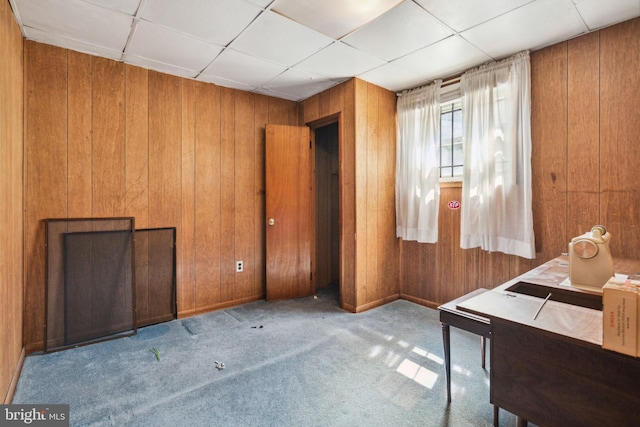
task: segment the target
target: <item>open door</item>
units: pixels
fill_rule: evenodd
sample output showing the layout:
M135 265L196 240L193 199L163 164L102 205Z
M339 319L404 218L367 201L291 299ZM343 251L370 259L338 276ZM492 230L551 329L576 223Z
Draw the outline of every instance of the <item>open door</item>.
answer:
M312 152L309 128L305 127L266 124L265 176L266 204L266 300L294 298L312 295L315 291L312 276L312 253L314 222L312 189Z

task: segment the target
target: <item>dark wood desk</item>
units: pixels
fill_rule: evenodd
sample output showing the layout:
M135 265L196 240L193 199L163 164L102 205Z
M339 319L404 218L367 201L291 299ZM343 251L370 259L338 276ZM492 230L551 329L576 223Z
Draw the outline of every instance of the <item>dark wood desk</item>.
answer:
M491 348L490 398L492 404L516 414L525 426L527 420L541 426L601 426L605 425L626 426L640 426L640 360L602 348L602 311L565 302L584 299L590 300L599 296L560 284L568 275L567 257L559 257L492 290L467 299L457 305L458 309L490 320ZM558 294L561 301L551 299L540 309L543 298L510 291L522 283L542 286L542 294ZM617 273L635 274L640 271L640 261L626 260L614 260L614 268Z

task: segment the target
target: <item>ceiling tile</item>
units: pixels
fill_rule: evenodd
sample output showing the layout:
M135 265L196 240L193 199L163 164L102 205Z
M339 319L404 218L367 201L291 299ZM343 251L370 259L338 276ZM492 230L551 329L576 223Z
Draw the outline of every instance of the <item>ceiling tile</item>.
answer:
M23 25L35 29L68 39L80 40L86 43L117 51L123 51L133 22L132 17L123 13L107 9L79 0L14 0Z
M44 31L32 28L25 28L25 36L27 39L76 51L119 61L122 59L122 52L108 49L100 46L93 45L80 41L63 37Z
M259 6L264 9L265 8L275 0L246 0L249 1L249 2Z
M364 1L342 0L280 0L275 3L273 10L293 20L335 39L339 39L359 27L374 19L399 4L402 0L370 0Z
M640 0L607 0L605 8L602 0L573 0L577 8L590 30L594 30L606 26L621 22L630 18L640 16Z
M287 66L293 65L332 43L331 39L271 11L267 11L229 46L233 49L280 64Z
M196 39L162 26L145 21L139 21L132 37L126 53L166 64L174 65L185 69L201 71L222 51L222 47L204 41L200 39Z
M444 78L462 72L479 65L492 59L458 36L453 36L392 62L394 66L406 69L416 74L422 78L422 84L439 78Z
M587 29L571 0L538 0L534 2L461 33L464 38L497 60L522 50L531 49L536 49L575 37L586 32Z
M128 14L134 16L137 11L140 4L141 0L85 0L91 3L110 9L120 11Z
M300 101L304 99L298 94L292 94L280 93L272 90L268 90L263 88L258 88L252 92L264 95L277 98L293 101Z
M334 80L322 78L322 77L294 69L289 69L262 87L258 92L267 94L272 93L286 94L289 99L302 100L312 95L323 91L339 83L342 80Z
M220 86L252 92L256 90L256 87L257 86L222 78L217 76L211 75L203 75L198 76L196 80L215 84Z
M412 2L404 2L378 18L345 37L342 41L352 46L388 61L392 60L452 35L453 31L443 25L419 6Z
M526 49L535 50L610 25L640 16L640 0L274 0L9 0L23 35L28 39L94 55L123 61L157 71L292 100L301 100L354 76L394 91L400 91L466 71L492 59L500 59Z
M126 63L161 72L177 76L187 77L192 78L198 74L198 71L185 69L177 66L156 61L146 58L136 56L130 54L126 54L123 59Z
M309 72L314 73L331 78L346 78L356 76L384 64L384 61L366 53L358 50L341 42L335 42L335 43L298 64L296 68Z
M402 67L398 66L393 63L388 63L359 75L358 77L366 81L395 92L402 91L402 90L419 86L425 82L425 78L410 70L406 67Z
M535 0L449 0L445 1L439 0L414 0L428 11L447 25L459 32L470 28L481 23L515 9Z
M257 5L241 0L183 0L179 1L171 0L154 0L145 2L139 16L142 19L161 24L187 34L202 38L222 46L226 46L230 42L242 31L264 10Z
M211 75L238 82L242 82L248 85L259 86L267 82L283 72L288 68L286 67L268 62L230 49L226 49L201 73L204 75Z

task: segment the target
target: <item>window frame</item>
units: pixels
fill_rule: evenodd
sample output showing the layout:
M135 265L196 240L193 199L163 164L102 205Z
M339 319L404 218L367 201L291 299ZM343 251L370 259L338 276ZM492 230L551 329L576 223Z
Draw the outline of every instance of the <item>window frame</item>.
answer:
M445 101L441 101L440 108L440 134L438 152L439 178L441 182L453 182L462 181L464 166L464 160L459 164L455 164L455 145L460 144L462 148L464 144L464 138L462 116L463 112L462 107L462 99L459 97ZM446 145L443 144L443 119L446 115L450 115L451 119L451 136L450 141L446 141ZM450 146L450 164L443 167L443 147ZM459 111L460 141L456 141L455 132L456 124L454 119L457 111ZM443 169L450 169L450 175L443 176ZM456 168L462 171L459 175L454 175Z

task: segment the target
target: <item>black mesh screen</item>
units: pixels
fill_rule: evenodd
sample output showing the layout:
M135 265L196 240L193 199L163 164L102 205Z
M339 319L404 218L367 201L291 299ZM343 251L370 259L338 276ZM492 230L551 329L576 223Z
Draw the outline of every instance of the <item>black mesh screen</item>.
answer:
M106 219L46 219L47 254L46 287L45 352L119 336L135 334L136 329L134 275L134 218L110 218Z
M137 325L138 327L175 319L177 310L175 292L176 277L175 256L175 242L176 228L160 228L158 229L150 229L136 230L135 260Z
M106 232L64 233L64 244L65 337L64 344L69 345L122 332L132 330L134 321L132 295L132 237L130 231L110 231Z

